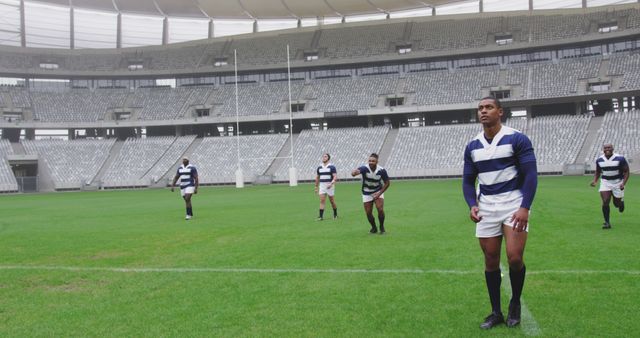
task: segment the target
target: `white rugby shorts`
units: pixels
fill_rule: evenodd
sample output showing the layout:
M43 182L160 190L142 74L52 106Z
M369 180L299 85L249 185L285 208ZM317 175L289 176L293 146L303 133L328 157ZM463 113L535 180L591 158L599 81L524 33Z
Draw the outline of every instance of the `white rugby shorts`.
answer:
M620 199L624 197L624 190L621 190L620 187L622 180L616 180L612 181L604 179L601 179L600 184L599 190L600 192L605 191L611 191L614 197Z
M183 196L183 197L187 194L194 194L195 190L195 187L193 186L187 186L189 187L182 188L181 191L181 196Z
M519 210L523 198L519 198L510 202L500 203L478 203L479 211L478 215L483 218L476 225L476 237L481 238L497 237L503 235L503 229L502 224L513 227L513 223L511 219L514 213ZM525 229L528 233L529 227L529 223Z
M318 195L323 195L334 196L335 192L335 184L331 185L331 186L329 189L330 182L320 182L319 185Z
M370 202L374 201L373 194L369 195L367 195L363 194L362 197L363 203ZM380 199L384 199L384 193L379 196Z

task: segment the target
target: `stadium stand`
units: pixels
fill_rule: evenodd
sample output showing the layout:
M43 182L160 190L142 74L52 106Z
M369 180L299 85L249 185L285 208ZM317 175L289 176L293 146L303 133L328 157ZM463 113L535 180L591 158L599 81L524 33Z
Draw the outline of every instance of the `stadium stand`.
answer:
M190 117L194 115L191 109L195 106L203 106L207 105L208 100L213 90L213 86L193 86L185 89L190 91L190 93L186 103L185 104L185 111L184 116L180 115L178 117ZM192 113L192 115L188 115L188 111Z
M294 145L295 154L294 159L294 164L297 169L299 180L315 180L316 170L321 161L322 154L328 152L331 156L331 162L337 166L339 179L350 177L350 171L364 164L371 153L380 151L388 131L387 127L374 127L372 128L341 128L318 131L304 130L300 133ZM289 177L289 161L285 161L275 172L275 181L287 181ZM386 163L380 163L384 168Z
M22 115L8 127L14 136L17 123L26 132L41 128L75 128L78 122L114 138L119 128L150 128L148 134L174 135L173 125L192 122L180 120L195 117L197 108L210 109L210 118L196 121L198 134L205 135L235 119L235 87L232 81L233 50L238 50L238 66L247 66L238 87L239 113L246 125L264 132L285 119L271 114L285 114L289 87L283 76L288 43L298 78L291 82L292 100L306 104L296 117L313 124L333 118L353 127L356 122L332 113L357 111L358 126L368 117L370 124L404 125L407 120L432 123L429 114L451 113L454 117L442 119L445 123L468 119L468 105L492 91L511 90L506 101L522 101L522 106L547 105L589 107L591 83L610 82L611 97L635 95L627 92L640 89L640 40L640 8L631 5L618 8L591 8L582 10L494 13L402 19L373 23L350 23L188 42L174 45L100 50L59 50L0 47L0 69L8 74L21 74L25 85L1 87L0 102L6 119ZM194 143L195 137L158 136L128 140L113 147L115 141L96 141L83 149L85 141L23 141L28 153L39 154L50 170L57 189L73 189L92 181L96 172L105 172L100 179L105 187L147 186L162 180L185 151L193 152L192 161L201 171L203 184L232 183L237 169L236 137L209 137ZM445 176L461 174L463 146L481 129L476 123L403 128L388 135L387 127L361 128L335 128L332 120L331 129L322 131L303 130L296 138L296 165L301 180L313 179L322 151L331 153L344 178L373 151L380 151L387 134L390 140L383 150L390 157L381 165L388 168L392 176ZM545 116L526 119L509 119L506 124L531 136L541 166L554 168L584 159L590 163L604 141L611 141L620 153L637 153L638 110L606 114L600 130L594 119L588 132L590 117L570 115ZM286 141L287 135L241 135L241 162L248 183L265 172ZM73 79L63 84L48 85L38 78L42 62L58 65L44 76ZM278 182L288 180L288 161L280 161L268 170ZM112 161L89 171L68 170L69 164ZM115 126L110 111L131 112L130 121ZM178 88L152 86L166 75L177 80ZM599 30L601 23L616 24L610 38ZM0 191L11 171L0 163ZM383 106L386 94L400 99L392 109ZM505 35L514 40L506 46L496 46L496 36ZM318 53L319 62L302 63L307 52ZM414 54L398 56L397 46L408 46ZM143 65L133 73L126 69L131 63ZM458 157L441 149L461 149ZM222 59L229 64L213 65ZM582 144L589 133L589 144Z
M201 184L235 183L235 172L238 168L238 158L237 151L238 137L205 137L200 144L194 151L189 161L197 167ZM241 164L245 182L252 182L257 175L261 175L265 172L288 138L288 134L269 134L261 135L239 136Z
M239 114L243 116L250 115L265 115L281 111L284 102L285 109L288 98L288 87L287 82L280 81L276 82L255 83L245 84L247 83L238 84L238 106ZM213 115L224 116L235 116L235 85L231 84L227 84L219 87L212 92L210 101L215 106ZM301 81L291 81L292 100L295 100L300 96L304 83Z
M472 102L482 97L481 89L499 85L499 69L496 67L483 67L475 69L462 69L454 71L436 71L412 73L407 76L403 91L405 93L415 93L415 99L414 104L421 105L431 105L455 103L468 102Z
M529 78L530 70L529 66L514 65L508 68L506 72L505 79L505 85L510 86L520 86L520 94L517 98L512 96L512 99L527 98L529 94Z
M120 65L123 61L120 51L110 50L102 50L93 52L83 51L77 54L71 54L66 60L66 65L59 65L70 70L83 71L89 70L92 71L107 72L120 69L121 67L126 69L126 65Z
M557 115L553 116L544 116L530 119L526 131L532 142L536 153L537 162L539 166L550 165L556 165L561 167L561 165L574 163L579 152L584 142L589 121L591 117L587 115Z
M188 99L191 94L191 89L181 87L179 88L138 88L134 93L130 106L132 108L139 108L137 118L143 120L167 120L181 117Z
M105 119L105 115L110 108L119 108L123 106L127 97L130 94L126 90L100 89L93 91L86 89L74 89L63 92L44 92L34 91L29 93L33 103L34 115L34 119L45 122L77 122L96 121Z
M527 126L527 119L523 118L516 117L514 118L510 118L506 120L504 124L507 126L522 132L526 134Z
M395 47L393 43L402 40L405 27L405 23L393 23L389 24L382 24L374 26L369 25L365 26L347 26L339 28L330 28L322 29L319 44L319 49L325 49L324 56L330 58L340 58L363 57L375 56L383 54L395 53Z
M540 16L534 15L527 17L519 17L522 23L525 23L528 18L531 40L532 42L541 41L548 41L564 39L580 36L588 33L588 26L589 22L585 20L583 15L577 14L571 15L542 15Z
M173 69L177 70L198 68L200 62L208 47L207 45L198 45L194 46L182 46L179 48L174 48L155 50L143 53L141 59L145 59L146 55L150 54L149 59L148 68L153 70L158 69Z
M180 159L187 149L195 139L196 135L191 135L189 136L177 137L169 147L153 165L142 178L142 182L150 182L157 183L172 167Z
M158 178L158 173L165 167L167 171L166 163L170 161L169 166L173 164L177 159L174 154L181 150L184 151L188 145L187 143L189 138L193 141L193 138L187 137L187 140L181 141L170 153L169 158L162 160L161 158L168 153L177 138L170 136L162 136L160 137L134 138L128 138L119 152L112 161L101 179L103 187L111 188L114 187L145 187L151 185L153 177ZM156 163L163 165L156 171L152 169ZM154 175L146 177L145 175L153 170Z
M24 89L20 88L11 88L9 91L9 95L10 95L13 106L16 107L23 108L32 107L32 106L28 91Z
M70 141L58 140L21 140L27 154L31 154L38 155L43 161L50 173L52 177L55 189L77 189L92 182L95 176L108 157L111 147L115 144L115 139L109 140L74 140Z
M169 71L206 68L211 70L216 59L223 58L231 65L233 61L233 49L238 49L238 64L243 65L269 65L286 63L285 47L290 44L292 62L304 63L304 50L318 51L320 58L333 59L348 59L397 54L396 45L410 43L414 51L429 52L449 51L496 46L494 38L498 35L506 33L512 36L514 45L524 46L549 41L559 41L575 39L602 39L596 25L601 22L617 22L619 31L629 35L640 28L640 9L625 7L615 10L604 7L580 11L570 11L564 14L554 12L515 12L507 15L483 14L478 17L430 17L380 23L364 23L344 24L330 27L308 28L296 32L278 33L267 32L252 36L201 40L164 48L154 47L125 48L121 50L109 49L99 53L85 50L64 51L34 50L25 55L22 49L11 47L0 47L0 69L15 71L26 71L40 68L40 62L56 63L60 70L98 72L126 71L130 63L143 63L143 71Z
M640 89L640 54L634 53L630 54L626 53L622 53L611 55L608 73L610 75L622 75L623 77L620 87L622 89Z
M614 152L627 156L631 156L640 152L640 138L637 136L640 135L640 110L629 110L631 111L609 112L605 114L603 122L597 133L596 139L589 153L590 155L583 160L594 169L595 159L602 154L602 145L605 143L611 143L614 147Z
M471 139L481 131L481 127L475 123L469 124L400 128L387 165L391 176L416 176L461 175L464 161L463 152L466 145Z
M575 95L578 93L578 80L588 78L597 77L601 58L599 57L591 57L578 59L560 60L557 64L551 63L537 63L531 66L531 71L532 77L530 80L532 83L529 97L535 98L556 97Z
M0 139L0 192L14 192L18 191L18 184L13 172L6 158L7 155L13 155L13 149L10 144L8 140L4 139Z
M364 109L369 109L376 106L378 96L384 94L394 94L398 85L398 78L394 75L384 75L382 76L364 76L356 78L336 78L320 79L313 81L307 98L314 100L313 110L323 112L344 111Z
M412 30L411 39L414 43L416 50L449 50L473 48L484 46L493 41L489 41L490 34L501 31L501 18L477 18L479 19L456 20L437 20L414 23Z
M289 45L289 56L291 60L301 59L305 50L310 50L314 31L304 32L280 34L276 36L264 36L260 38L239 38L233 39L230 49L231 53L228 60L233 60L233 49L237 50L238 65L265 65L282 63L286 63L287 59L287 45Z
M626 17L626 28L629 29L636 29L640 28L640 10L636 9L626 9L628 10L619 11L621 12L620 17Z
M587 88L580 87L587 80L598 79L603 57L599 56L586 57L524 63L380 75L365 75L292 81L292 100L306 100L309 104L305 111L326 112L364 110L378 107L380 95L395 94L406 94L411 97L407 103L416 106L427 106L471 102L486 94L490 88L504 86L508 88L518 87L509 100L561 97L587 94ZM54 90L35 89L20 87L7 87L4 105L33 110L33 120L44 122L92 122L111 119L107 112L115 108L132 109L138 113L133 115L139 120L171 120L191 116L186 114L192 106L205 105L212 108L211 116L235 116L235 87L232 83L215 86L159 87L130 89L96 89L70 88ZM253 83L239 83L240 111L241 116L257 116L286 111L287 81L260 82ZM631 90L640 88L640 54L623 52L611 54L605 73L611 77L622 77L622 81L612 81L612 91L620 89Z

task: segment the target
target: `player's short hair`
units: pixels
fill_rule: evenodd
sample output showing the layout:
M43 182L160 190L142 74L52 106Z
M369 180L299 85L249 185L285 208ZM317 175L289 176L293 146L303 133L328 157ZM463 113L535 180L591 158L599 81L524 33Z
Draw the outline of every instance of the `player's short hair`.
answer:
M372 153L368 156L371 157L373 157L377 159L379 158L379 155L376 153Z
M493 100L495 103L497 108L502 108L501 102L500 102L498 98L495 97L490 95L490 96L483 97L480 101L487 100Z
M328 159L331 159L331 155L329 153L325 153L326 156L327 154Z

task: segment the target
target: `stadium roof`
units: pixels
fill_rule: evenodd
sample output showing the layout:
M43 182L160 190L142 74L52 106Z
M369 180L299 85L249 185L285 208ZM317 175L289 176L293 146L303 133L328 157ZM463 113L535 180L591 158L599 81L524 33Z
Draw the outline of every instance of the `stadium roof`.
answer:
M465 2L460 0L428 0L424 1L414 0L137 0L133 1L127 0L37 0L40 2L67 6L71 5L76 8L90 9L104 11L117 11L141 14L162 15L183 17L240 18L304 18L322 16L339 16L394 12L435 7L443 5Z
M451 14L593 7L623 4L639 4L637 0L403 0L0 0L0 45L47 48L68 48L72 49L132 47L158 45L266 31L364 21Z

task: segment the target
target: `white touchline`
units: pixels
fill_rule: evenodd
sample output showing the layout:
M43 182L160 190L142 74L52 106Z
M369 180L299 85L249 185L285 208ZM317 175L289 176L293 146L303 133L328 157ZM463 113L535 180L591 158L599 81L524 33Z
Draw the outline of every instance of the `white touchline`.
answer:
M336 268L244 268L184 267L100 267L66 266L30 265L0 265L0 270L40 270L63 271L93 271L114 272L137 273L149 273L153 272L160 273L334 273L357 274L431 274L454 275L482 274L482 269L474 270L421 269L396 269ZM556 274L617 274L640 275L640 270L539 270L527 272L527 275Z
M41 266L19 265L0 265L0 270L40 270L63 271L93 271L116 272L148 273L152 272L167 273L321 273L372 274L470 274L477 273L477 271L451 270L444 270L434 269L430 270L414 269L324 269L307 268L305 269L285 268L202 268L158 267L142 267L138 268L132 267L93 267L71 266Z
M521 297L521 323L522 331L528 336L538 336L542 333L537 322L527 307L524 298L525 297ZM508 277L503 279L502 285L508 296L511 297L511 289L510 280ZM508 269L505 269L503 265L501 265L501 271L508 271Z

